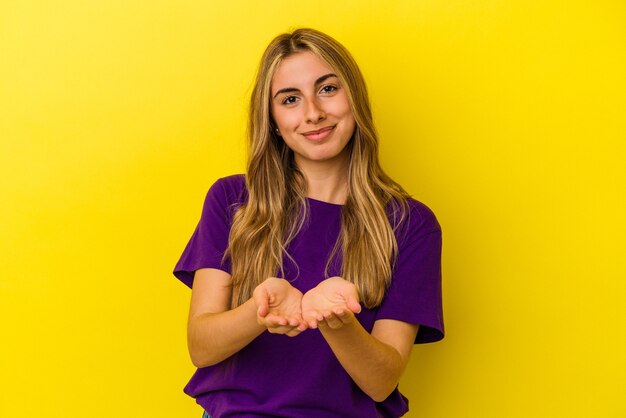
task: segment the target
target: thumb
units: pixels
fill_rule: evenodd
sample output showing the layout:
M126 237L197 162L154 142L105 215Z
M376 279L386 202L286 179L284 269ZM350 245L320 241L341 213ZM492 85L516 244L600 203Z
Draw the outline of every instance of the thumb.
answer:
M256 313L261 317L265 317L269 312L269 296L265 288L260 288L262 289L257 289L258 291L254 293L254 300L258 308Z

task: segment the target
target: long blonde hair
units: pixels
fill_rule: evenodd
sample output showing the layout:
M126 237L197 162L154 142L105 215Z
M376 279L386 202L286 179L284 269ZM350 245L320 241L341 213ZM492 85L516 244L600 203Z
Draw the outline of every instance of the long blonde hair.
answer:
M263 55L251 97L248 127L249 151L246 181L249 200L235 213L229 239L229 246L225 256L231 258L233 289L232 307L238 306L250 298L255 287L270 276L283 275L283 257L290 257L285 248L301 228L307 216L306 183L303 175L295 164L293 153L274 132L270 110L270 88L273 75L283 59L298 52L309 51L320 57L331 66L346 89L356 124L355 130L349 143L348 196L342 211L342 226L340 235L327 264L327 269L337 252L343 253L342 277L356 285L362 303L369 308L380 305L390 281L393 265L397 252L397 244L394 231L406 216L408 194L383 171L378 160L378 143L364 79L355 61L345 47L329 36L313 29L303 28L278 36L270 43Z

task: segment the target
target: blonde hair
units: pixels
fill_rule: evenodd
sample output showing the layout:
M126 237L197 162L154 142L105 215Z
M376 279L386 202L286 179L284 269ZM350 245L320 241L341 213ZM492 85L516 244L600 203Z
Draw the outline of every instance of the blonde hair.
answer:
M329 36L313 29L302 28L273 38L263 55L251 97L248 127L249 151L246 181L249 196L247 202L235 212L229 239L229 246L225 256L231 258L233 289L232 307L238 306L250 298L255 287L268 277L283 274L283 257L290 257L285 248L301 228L307 216L306 183L303 175L294 162L293 153L274 132L270 106L272 77L283 59L298 52L310 51L326 61L335 71L347 93L356 124L354 133L349 143L348 196L342 211L342 226L340 235L327 263L326 272L337 251L343 252L342 277L356 285L362 303L369 308L380 305L390 281L397 248L394 230L406 216L408 194L383 171L378 160L378 143L364 79L355 61L345 47Z

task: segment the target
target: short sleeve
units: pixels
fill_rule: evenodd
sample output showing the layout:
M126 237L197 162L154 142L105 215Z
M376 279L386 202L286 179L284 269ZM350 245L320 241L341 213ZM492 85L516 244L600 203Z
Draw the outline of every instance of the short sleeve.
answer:
M205 199L200 220L188 243L174 269L174 275L186 285L192 287L194 274L196 270L203 268L214 268L230 273L232 268L228 259L224 260L224 255L228 245L229 233L233 215L240 203L241 190L244 183L243 176L232 176L216 181L210 188Z
M390 286L376 315L376 319L393 319L420 325L415 343L425 343L439 341L444 337L441 278L441 261L442 239L441 229L435 216L429 208L413 199L410 203L410 217L406 220L408 224L398 239L398 256L394 267Z

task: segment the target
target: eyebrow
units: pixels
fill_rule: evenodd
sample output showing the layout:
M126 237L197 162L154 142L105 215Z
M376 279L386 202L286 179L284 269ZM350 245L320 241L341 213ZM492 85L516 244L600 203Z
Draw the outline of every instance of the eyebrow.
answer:
M292 87L287 87L281 89L277 91L273 97L276 98L279 94L284 93L299 92L300 90L296 88ZM323 75L316 79L315 84L316 85L318 85L322 83L329 78L333 77L337 77L337 75L333 73L330 73Z

